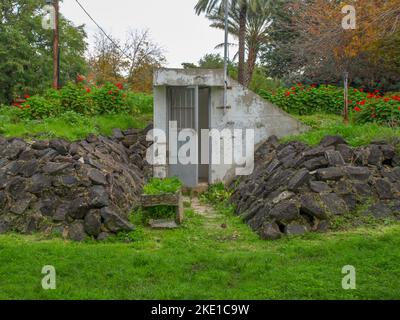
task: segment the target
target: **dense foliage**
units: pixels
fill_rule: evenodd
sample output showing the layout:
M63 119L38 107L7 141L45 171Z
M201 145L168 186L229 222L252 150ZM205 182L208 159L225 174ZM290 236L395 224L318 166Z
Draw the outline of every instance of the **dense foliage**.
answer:
M162 194L167 193L174 193L178 191L182 186L182 182L177 178L174 177L170 178L161 179L157 178L152 178L144 187L144 193L150 195Z
M154 195L170 193L175 193L182 187L182 183L179 179L175 177L162 179L158 178L153 178L143 187L144 194L150 195ZM169 219L174 220L176 213L176 208L172 206L155 206L139 209L136 213L135 211L136 218L139 218L143 224L147 225L152 219Z
M0 6L0 103L6 104L10 103L16 98L25 94L43 93L51 85L52 77L52 30L47 30L42 27L43 7L46 3L41 0L2 0ZM84 73L86 69L86 64L84 56L86 45L85 41L86 35L83 26L76 27L61 15L60 20L60 79L62 84L74 79L77 73Z
M400 36L398 0L379 0L349 1L345 3L338 1L315 0L311 1L291 0L276 0L272 11L273 21L269 29L270 42L261 49L261 62L270 72L269 76L278 77L288 83L297 83L295 82L342 85L343 72L349 72L350 84L356 87L366 87L370 90L394 91L400 89L400 46L398 46ZM342 13L342 8L345 4L354 6L356 10L356 18L357 28L348 30L342 29L342 20L346 15Z
M387 125L397 127L400 125L400 96L384 97L379 95L375 95L371 94L364 100L357 102L357 106L354 107L354 118L357 123L362 123L375 122L379 124Z
M209 186L207 190L203 193L200 196L201 201L209 203L216 206L219 205L228 206L227 202L232 194L233 190L228 190L223 183L217 183L219 184L214 184Z
M92 115L115 114L125 113L138 114L150 113L152 110L153 100L152 96L141 93L135 93L125 89L122 83L113 84L107 83L101 86L92 86L81 83L69 83L58 91L51 89L47 91L44 95L25 96L26 100L21 103L16 102L13 107L17 110L17 114L22 118L27 119L43 119L58 116L67 112L72 112L82 115Z
M343 110L344 93L342 88L329 85L318 86L314 85L309 86L298 84L290 88L280 88L273 92L269 92L261 90L260 93L264 98L274 103L284 110L292 114L299 115L308 115L322 113L341 114ZM398 125L400 122L400 97L395 95L384 96L377 90L372 93L367 92L363 89L350 88L349 93L349 103L354 115L354 120L358 123L375 122L390 125Z
M129 29L126 34L124 41L111 36L105 36L101 31L96 35L93 50L90 52L89 61L90 72L88 74L88 78L91 82L101 84L108 82L115 82L125 81L127 87L134 91L151 93L153 88L153 69L162 67L166 61L163 48L152 40L149 30L137 30ZM111 37L113 41L109 41Z
M299 115L308 115L318 113L326 113L341 114L343 107L343 90L344 89L329 85L320 86L312 85L310 86L306 85L298 84L290 88L286 88L282 87L273 92L260 91L260 95L266 99L274 103L287 112ZM362 92L351 90L350 99L356 101L361 100L364 94Z

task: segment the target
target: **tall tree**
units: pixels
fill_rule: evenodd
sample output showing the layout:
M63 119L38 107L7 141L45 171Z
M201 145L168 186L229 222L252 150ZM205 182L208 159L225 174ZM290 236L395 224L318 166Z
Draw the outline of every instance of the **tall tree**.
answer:
M111 40L101 32L95 35L94 48L90 55L89 61L90 71L88 76L88 80L98 83L112 82L116 83L124 80L124 72L128 65L123 54L119 40L111 37Z
M247 16L248 9L249 5L249 0L231 0L230 10L238 10L239 18L239 32L238 36L239 42L238 67L238 79L239 83L245 85L245 75L246 71L245 64L246 38ZM197 14L205 13L208 14L212 13L212 11L217 9L222 12L224 9L224 0L199 0L195 7L195 10Z
M273 2L269 0L260 0L252 3L248 10L247 16L246 37L245 35L247 56L246 69L243 84L248 87L252 79L257 60L259 56L261 47L268 44L269 37L268 30L271 24L271 13ZM238 7L237 10L231 10L229 14L228 29L231 34L235 37L239 37L240 31L240 11ZM212 21L211 26L216 28L223 29L225 28L224 21L225 20L224 15L220 10L215 9L206 17Z
M268 44L262 46L260 56L261 64L268 69L271 76L286 79L290 77L291 73L295 72L296 68L292 62L296 57L290 49L293 42L295 42L298 36L298 32L292 27L291 22L296 12L290 9L292 8L291 4L296 0L275 0L274 5L271 9L272 19L273 22L269 28L269 40Z
M194 63L182 63L182 66L186 69L196 68L207 69L220 69L224 67L224 58L219 54L215 54L209 53L211 54L205 54L198 62L198 66Z
M124 47L125 57L127 65L127 70L126 70L128 82L134 90L148 92L152 90L152 83L153 69L160 67L164 64L166 60L164 56L164 52L163 48L153 41L148 29L145 30L129 30L127 38Z
M289 82L328 83L337 84L341 81L344 70L348 72L353 85L364 86L377 89L394 89L399 80L399 73L393 68L396 63L396 35L399 31L399 25L398 0L375 0L351 1L347 3L355 7L356 17L356 29L344 29L341 22L345 16L342 12L344 4L337 1L315 0L277 0L280 4L279 9L273 14L273 23L270 31L271 41L268 47L263 48L261 61L270 71L272 76L278 76Z
M129 30L126 38L123 43L121 40L111 37L111 40L101 33L96 36L95 46L90 59L91 74L89 79L98 82L120 82L125 81L134 90L144 92L152 92L152 87L153 69L162 66L166 61L163 54L163 50L159 45L152 41L148 30Z
M199 67L205 69L218 69L223 68L224 64L224 58L219 54L205 54L199 61Z
M290 43L286 43L282 46L283 39L279 39L281 45L289 54L291 63L288 69L293 80L301 80L305 78L327 82L341 82L342 76L345 85L344 114L344 121L348 122L347 111L348 101L346 97L347 86L348 82L356 82L356 78L363 78L365 83L372 86L381 79L390 77L393 72L385 64L389 62L375 54L378 52L382 54L382 47L390 48L394 43L387 35L387 28L394 28L392 20L382 19L386 15L392 15L396 13L396 6L392 6L392 0L362 0L364 1L349 0L346 7L340 1L312 0L291 0L290 4L286 6L287 18L285 29L297 35Z

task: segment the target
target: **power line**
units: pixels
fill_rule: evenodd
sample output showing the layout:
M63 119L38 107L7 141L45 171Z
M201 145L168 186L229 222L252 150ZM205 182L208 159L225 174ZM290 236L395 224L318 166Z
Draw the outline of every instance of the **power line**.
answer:
M76 2L85 13L92 21L101 31L107 38L117 49L121 51L121 52L126 58L131 59L131 57L115 42L105 31L95 20L90 14L83 6L78 0L75 0Z

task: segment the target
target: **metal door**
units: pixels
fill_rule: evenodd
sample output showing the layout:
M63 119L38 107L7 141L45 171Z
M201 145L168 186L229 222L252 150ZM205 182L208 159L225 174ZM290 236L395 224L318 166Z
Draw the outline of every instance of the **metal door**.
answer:
M167 91L167 96L169 108L169 121L176 121L178 134L183 129L193 129L198 131L198 86L193 87L169 87ZM198 164L181 164L178 157L177 164L169 164L169 176L172 177L176 176L188 187L194 187L198 185ZM177 143L177 150L187 142L178 142ZM169 150L171 152L170 147Z

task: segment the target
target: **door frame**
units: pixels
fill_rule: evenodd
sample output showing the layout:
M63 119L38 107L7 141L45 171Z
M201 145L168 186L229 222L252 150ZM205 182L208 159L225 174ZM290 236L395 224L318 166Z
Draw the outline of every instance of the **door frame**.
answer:
M211 116L212 107L211 109L212 93L212 87L210 86L199 86L199 90L202 89L207 89L208 93L207 98L207 107L208 111L207 124L207 130L211 130ZM212 170L211 161L211 156L212 146L210 137L209 136L208 145L208 165L207 163L208 169L207 184L211 184L212 173L211 168ZM201 132L198 132L199 138L199 155L201 155L201 150L200 152L201 144ZM198 118L199 116L200 108L198 108L198 113L197 111Z

